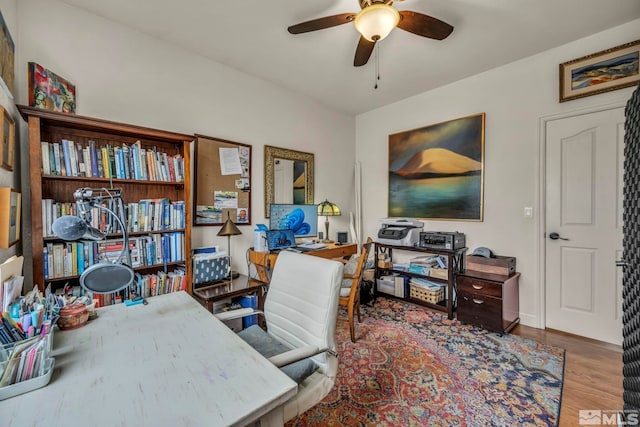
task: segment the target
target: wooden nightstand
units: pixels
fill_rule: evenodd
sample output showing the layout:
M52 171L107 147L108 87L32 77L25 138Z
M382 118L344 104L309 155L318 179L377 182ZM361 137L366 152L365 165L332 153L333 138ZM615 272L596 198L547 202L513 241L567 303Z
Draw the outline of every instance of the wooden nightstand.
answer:
M457 317L460 321L482 327L501 334L508 332L519 322L519 281L520 273L516 273L509 276L467 270L463 273L459 273L456 277L458 296L458 302Z

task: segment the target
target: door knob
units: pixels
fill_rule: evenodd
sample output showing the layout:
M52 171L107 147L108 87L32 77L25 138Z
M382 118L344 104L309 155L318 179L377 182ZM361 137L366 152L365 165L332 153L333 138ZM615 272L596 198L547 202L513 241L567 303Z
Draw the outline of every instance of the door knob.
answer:
M567 241L571 239L561 237L558 233L554 232L553 232L549 234L549 238L552 240L558 240L558 239Z
M616 261L616 266L619 267L627 267L628 265L628 263L622 259L621 259Z

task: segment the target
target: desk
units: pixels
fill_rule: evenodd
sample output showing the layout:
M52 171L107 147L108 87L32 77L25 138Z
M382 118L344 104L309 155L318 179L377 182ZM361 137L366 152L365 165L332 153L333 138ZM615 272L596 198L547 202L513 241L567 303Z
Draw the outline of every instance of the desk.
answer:
M249 280L247 276L240 274L237 278L232 280L230 284L228 280L222 281L220 283L194 289L193 293L210 312L213 312L213 303L217 301L253 293L257 293L258 303L258 308L261 309L264 307L264 298L268 287L267 283L261 282L254 280Z
M250 248L247 257L248 261L256 265L258 277L260 281L268 283L269 281L269 275L266 270L272 269L275 265L278 255L277 253L261 252L257 252ZM357 253L357 244L353 243L349 244L338 245L334 243L329 243L325 248L304 252L305 255L310 255L330 259L347 257Z
M98 309L99 317L82 328L56 333L54 339L55 372L48 386L0 402L0 412L3 426L86 426L99 427L128 426L145 427L168 426L243 426L257 421L270 426L283 426L282 405L297 392L297 384L238 337L184 291L148 298L149 304L129 307L119 304Z

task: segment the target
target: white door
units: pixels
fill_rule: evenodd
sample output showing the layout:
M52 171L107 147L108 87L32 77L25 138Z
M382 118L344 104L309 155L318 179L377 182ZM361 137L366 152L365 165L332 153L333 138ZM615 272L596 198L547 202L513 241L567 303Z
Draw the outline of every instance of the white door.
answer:
M293 204L293 178L294 174L293 172L294 160L276 159L274 165L274 203L281 204Z
M616 344L622 343L622 271L616 267L615 261L622 258L622 192L624 132L624 107L550 121L546 123L546 232L545 247L546 276L545 280L546 310L546 327Z

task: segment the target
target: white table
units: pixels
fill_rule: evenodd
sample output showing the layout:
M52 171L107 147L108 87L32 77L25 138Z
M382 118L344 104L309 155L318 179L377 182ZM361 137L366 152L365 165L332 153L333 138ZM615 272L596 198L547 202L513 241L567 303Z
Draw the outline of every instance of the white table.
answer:
M42 426L131 426L136 427L245 425L259 421L262 425L283 426L282 404L296 393L298 385L242 340L184 291L148 299L149 304L127 307L121 304L98 309L99 318L81 328L65 332L55 331L53 356L56 360L54 374L48 386L0 402L0 425L5 427Z

